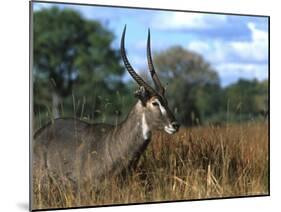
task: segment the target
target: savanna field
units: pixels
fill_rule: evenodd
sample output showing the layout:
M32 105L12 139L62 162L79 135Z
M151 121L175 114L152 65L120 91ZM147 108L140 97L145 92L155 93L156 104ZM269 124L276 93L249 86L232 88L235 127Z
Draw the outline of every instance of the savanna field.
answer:
M147 149L141 158L136 169L132 174L125 178L116 178L103 183L102 189L98 191L94 191L90 182L85 184L81 184L77 190L72 189L71 182L65 179L59 181L53 177L46 180L46 173L34 170L33 193L33 209L89 206L132 203L199 199L238 196L257 195L268 195L268 127L267 122L250 122L240 124L228 124L224 126L207 126L188 128L181 128L179 132L173 135L168 135L163 132L155 132Z

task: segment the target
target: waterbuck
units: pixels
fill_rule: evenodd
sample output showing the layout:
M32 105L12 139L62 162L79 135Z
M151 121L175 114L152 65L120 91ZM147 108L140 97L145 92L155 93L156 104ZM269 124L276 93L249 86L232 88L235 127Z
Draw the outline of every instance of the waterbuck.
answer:
M160 81L154 69L151 55L150 44L150 33L148 30L147 49L147 55L149 70L156 88L153 88L142 79L134 70L130 64L126 55L124 44L126 25L122 35L121 44L121 55L127 70L132 77L138 84L140 88L134 93L138 100L129 113L126 119L117 125L102 124L91 124L77 119L69 118L59 118L50 123L36 132L34 136L33 149L33 172L37 169L41 169L58 176L66 177L75 183L90 179L97 183L108 176L114 176L120 174L125 170L130 170L137 162L149 143L151 138L151 132L154 130L163 130L170 134L176 133L180 127L169 107L164 94L165 90Z

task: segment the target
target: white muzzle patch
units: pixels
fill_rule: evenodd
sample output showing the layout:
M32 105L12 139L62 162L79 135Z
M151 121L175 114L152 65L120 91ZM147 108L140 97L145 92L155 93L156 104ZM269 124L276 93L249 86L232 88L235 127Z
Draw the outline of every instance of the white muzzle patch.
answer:
M164 129L168 134L172 134L176 132L178 130L176 129L170 125L169 126L165 126Z

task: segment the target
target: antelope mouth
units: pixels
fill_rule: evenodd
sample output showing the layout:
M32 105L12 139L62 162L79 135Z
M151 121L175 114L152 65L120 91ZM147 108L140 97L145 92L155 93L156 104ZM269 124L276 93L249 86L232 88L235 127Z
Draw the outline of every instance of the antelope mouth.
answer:
M176 128L168 126L165 126L164 129L168 134L173 134L178 131Z

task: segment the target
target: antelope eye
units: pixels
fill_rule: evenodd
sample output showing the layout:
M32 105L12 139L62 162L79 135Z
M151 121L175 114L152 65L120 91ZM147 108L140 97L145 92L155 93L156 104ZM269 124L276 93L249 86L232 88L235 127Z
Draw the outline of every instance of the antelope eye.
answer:
M158 102L152 102L152 105L155 106L159 106Z

